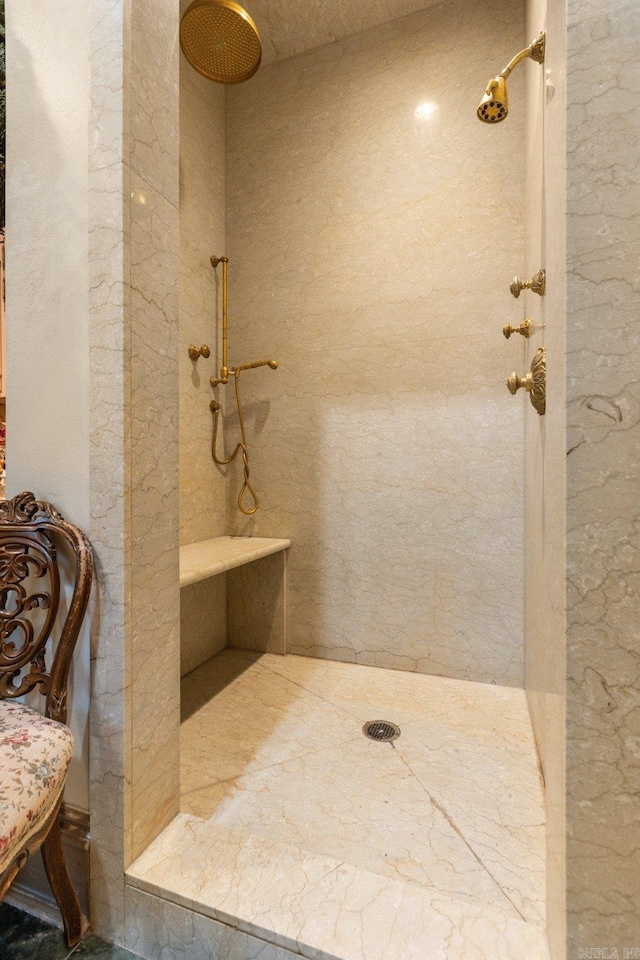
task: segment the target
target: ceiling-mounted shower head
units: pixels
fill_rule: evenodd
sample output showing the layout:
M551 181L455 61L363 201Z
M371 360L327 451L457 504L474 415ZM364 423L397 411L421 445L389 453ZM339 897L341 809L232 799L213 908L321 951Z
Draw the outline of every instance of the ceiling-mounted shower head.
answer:
M204 77L220 83L238 83L247 80L255 74L260 65L262 53L259 35L255 24L247 12L233 0L193 0L182 17L180 28L180 41L182 50L190 65Z
M541 64L544 62L545 48L545 35L543 31L536 40L528 47L518 53L497 77L493 78L488 84L484 95L477 109L477 116L482 122L495 123L504 120L508 114L508 100L506 79L518 63L528 57Z
M508 98L506 80L501 74L490 81L483 97L478 107L477 114L481 121L491 123L499 122L506 118L508 111Z

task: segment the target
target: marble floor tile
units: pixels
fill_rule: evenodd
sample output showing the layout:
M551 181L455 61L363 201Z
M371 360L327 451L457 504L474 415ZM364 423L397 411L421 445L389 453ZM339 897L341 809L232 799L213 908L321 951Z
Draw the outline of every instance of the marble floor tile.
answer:
M383 875L433 888L452 896L480 900L516 917L503 891L479 863L437 807L432 804L424 788L406 766L392 745L370 741L362 735L358 722L351 721L358 739L305 754L265 769L182 796L182 810L217 823L299 846Z
M225 826L290 844L390 878L416 884L454 898L479 901L512 917L542 926L544 919L544 810L534 742L524 693L515 689L294 656L260 655L227 649L183 681L182 811ZM403 734L392 744L375 743L362 736L361 725L372 718L398 722Z
M404 730L405 735L397 742L397 751L404 764L425 788L446 817L454 824L468 846L510 901L523 919L543 926L545 921L545 820L541 785L534 746L527 752L520 746L459 736L445 723L432 721L407 721Z
M184 909L206 916L254 938L308 960L424 960L436 958L452 960L549 960L544 930L483 903L466 901L413 883L405 883L282 843L186 815L181 813L127 870L127 885ZM277 955L267 950L266 957Z
M67 948L62 930L47 922L5 903L0 903L0 960L73 960L83 958L83 960L138 960L137 955L107 942L94 935L90 935L74 948Z
M303 754L326 742L338 744L354 738L352 717L333 704L305 691L295 683L267 669L260 654L227 649L185 677L182 682L181 767L181 783L190 791L262 769Z
M70 952L65 943L62 931L56 927L3 902L0 906L0 957L4 960L56 960L66 960Z
M70 960L111 960L138 960L138 955L122 948L109 943L94 935L90 935L77 947L71 956Z

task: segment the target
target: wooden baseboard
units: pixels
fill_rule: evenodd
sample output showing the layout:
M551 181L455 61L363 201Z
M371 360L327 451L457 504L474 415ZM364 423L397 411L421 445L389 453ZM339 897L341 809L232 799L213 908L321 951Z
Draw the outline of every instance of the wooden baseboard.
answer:
M90 848L89 813L85 811L67 804L62 804L60 819L63 847L70 876L79 898L83 912L87 914L88 906L89 852ZM62 927L61 917L46 876L40 854L36 853L18 875L4 897L4 901L14 906L55 925Z

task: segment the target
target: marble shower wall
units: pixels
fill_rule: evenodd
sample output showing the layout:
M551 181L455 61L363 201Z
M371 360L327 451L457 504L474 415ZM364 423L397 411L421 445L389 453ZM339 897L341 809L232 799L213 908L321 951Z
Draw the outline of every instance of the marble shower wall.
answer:
M178 108L178 8L176 0L134 0L131 5L131 53L129 82L130 138L130 326L131 532L132 726L132 857L136 857L174 816L178 809L179 773L175 768L179 731L179 639L178 476Z
M272 355L281 362L277 373L264 368L242 375L252 478L262 505L253 519L244 519L234 506L241 477L235 467L229 471L228 532L292 538L288 569L289 652L514 685L522 684L522 406L505 391L505 376L524 361L522 343L503 340L501 326L519 314L507 288L523 257L523 78L516 73L509 84L514 107L508 123L496 129L478 123L475 109L489 78L523 45L524 11L520 0L502 6L454 0L262 69L249 83L229 89L227 105L227 236L230 259L230 361L239 363ZM237 424L229 411L225 426L228 444L235 443ZM417 105L436 104L426 121L414 116Z
M534 1L528 4L528 35L546 25L548 88L545 98L540 74L530 71L528 108L527 273L545 265L548 278L546 298L526 303L527 312L542 325L530 342L530 354L543 342L547 349L547 414L542 422L528 412L526 423L525 541L527 545L525 623L526 685L547 788L547 924L552 960L560 960L598 946L612 956L640 943L640 811L638 625L638 549L636 533L640 454L638 370L640 362L640 301L637 280L640 136L640 56L640 17L636 3L571 0L567 5Z
M91 538L97 558L98 602L92 632L91 785L91 863L92 927L102 934L120 943L124 934L124 869L178 811L179 649L178 539L178 369L177 365L178 219L178 8L175 0L93 0L89 5L91 140L89 155L90 480Z
M579 948L596 944L619 949L640 944L640 727L638 493L640 486L640 289L638 285L638 252L640 242L640 11L636 2L595 3L591 0L569 0L568 9L567 54L567 688L567 955L574 956Z
M544 69L532 62L525 63L527 148L526 179L526 251L523 271L527 278L544 268L548 277L544 298L526 291L518 302L520 310L514 322L530 317L534 324L532 335L526 344L526 369L541 345L547 350L547 405L545 417L538 416L527 399L523 399L525 416L525 684L546 787L547 930L553 959L565 958L565 791L564 768L565 744L565 468L566 454L565 403L565 161L565 121L566 113L565 62L566 17L564 4L530 0L527 5L527 39L528 43L544 29L548 32Z
M124 927L124 864L130 857L131 795L130 755L131 657L128 612L131 556L126 542L130 526L129 465L126 453L129 413L124 402L128 391L129 324L125 322L130 303L127 212L129 191L128 122L124 101L125 79L128 73L129 50L125 43L125 0L113 0L107 10L101 0L89 2L90 128L94 133L89 146L89 268L90 490L91 520L89 532L96 563L97 608L92 628L91 737L90 770L91 851L90 868L91 919L94 930L117 941Z
M179 328L180 439L179 444L180 543L184 544L223 535L227 532L224 483L210 453L212 426L210 377L221 365L217 350L220 339L221 268L215 273L210 262L211 255L222 256L225 252L225 88L200 76L180 55L180 263ZM226 645L226 578L221 576L214 584L209 581L181 590L181 673L187 673ZM212 357L194 362L188 358L188 346L209 344ZM180 0L180 13L188 6L189 0Z
M188 543L226 534L224 485L210 455L212 416L209 406L212 394L208 378L220 368L217 347L220 337L218 310L221 294L217 284L221 279L210 265L210 256L225 253L225 87L201 77L180 54L180 286L179 309L180 340L179 348L180 404L180 543ZM212 352L210 359L201 358L195 363L188 358L188 345L208 343ZM181 14L190 1L181 0Z

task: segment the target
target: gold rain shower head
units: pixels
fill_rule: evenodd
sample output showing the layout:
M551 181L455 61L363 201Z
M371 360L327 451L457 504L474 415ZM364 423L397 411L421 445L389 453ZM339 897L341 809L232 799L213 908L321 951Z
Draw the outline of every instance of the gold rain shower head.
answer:
M493 78L489 83L477 110L477 116L482 122L491 123L499 122L505 119L508 113L508 99L506 79L518 63L528 57L541 64L544 62L545 48L545 34L543 31L532 44L517 54L497 77Z
M262 51L257 27L247 12L233 0L193 0L182 17L180 28L180 42L183 53L192 67L204 77L219 83L240 83L252 77L260 66Z

